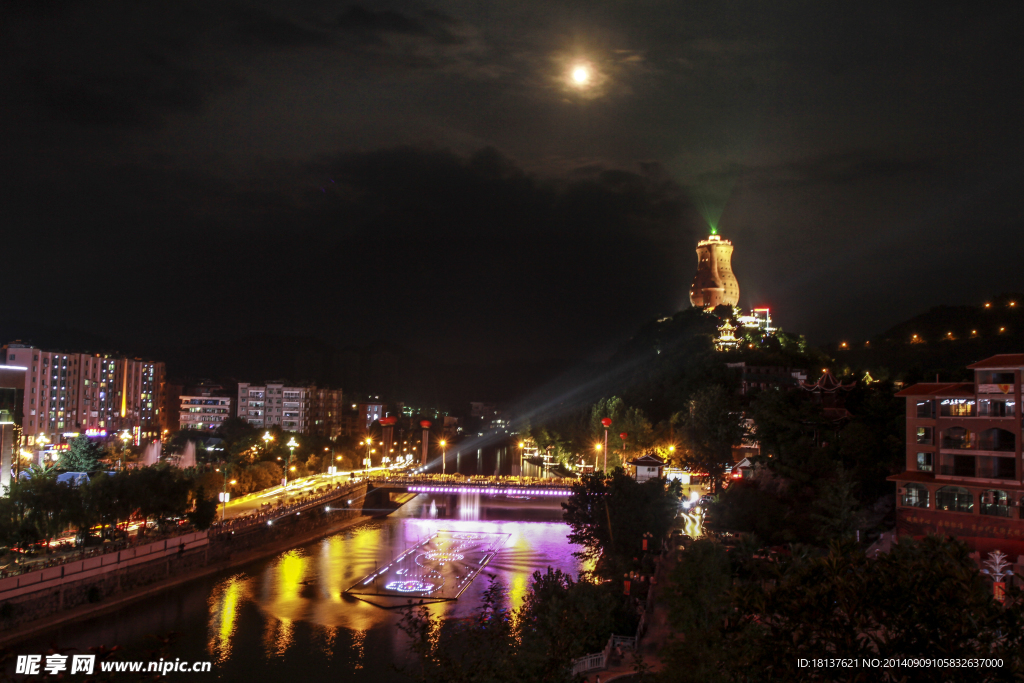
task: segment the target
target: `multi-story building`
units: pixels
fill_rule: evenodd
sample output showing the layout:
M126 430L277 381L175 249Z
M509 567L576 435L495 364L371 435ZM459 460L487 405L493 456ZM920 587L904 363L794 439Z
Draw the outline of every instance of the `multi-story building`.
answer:
M179 425L181 429L215 430L221 426L225 420L233 416L231 406L232 398L228 396L218 396L211 392L199 392L195 395L180 395Z
M334 390L315 387L310 387L310 396L308 426L307 433L318 436L333 438L339 435L342 429L342 417L343 397L341 389Z
M372 424L377 421L386 416L384 403L368 402L360 402L357 409L362 418L363 432L368 432Z
M698 270L690 287L690 302L695 307L709 309L722 305L737 306L739 299L739 289L738 282L731 268L732 242L724 239L713 229L711 235L698 243L696 251L698 258Z
M22 434L25 444L34 445L39 436L45 435L47 441L54 443L65 433L95 430L108 432L128 430L138 444L142 439L158 436L165 422L161 405L165 379L164 363L102 354L91 354L44 350L19 343L11 343L4 347L7 364L26 367L23 406Z
M20 462L20 426L24 402L23 397L23 390L27 368L23 366L5 365L0 364L0 496L10 484L13 471L17 470Z
M238 416L257 428L280 426L283 430L305 433L316 433L317 429L328 431L334 428L325 422L316 425L313 411L314 407L327 418L327 412L332 420L340 413L341 391L322 390L326 393L321 397L316 386L291 386L284 380L257 385L238 383Z
M906 399L906 471L890 478L898 486L897 531L899 535L921 536L929 532L960 537L974 550L985 553L998 548L1013 558L1024 553L1024 495L1021 453L1021 382L1024 369L1024 354L1004 354L991 357L967 367L975 372L973 382L915 384L896 394Z
M777 388L787 390L799 388L807 379L807 371L803 369L779 366L749 366L743 361L726 364L729 369L738 376L739 384L739 393L745 395L753 392Z

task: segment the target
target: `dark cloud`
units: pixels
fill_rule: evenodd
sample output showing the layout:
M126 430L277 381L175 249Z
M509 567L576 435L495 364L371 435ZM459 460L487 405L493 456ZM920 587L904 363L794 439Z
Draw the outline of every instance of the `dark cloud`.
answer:
M257 10L239 8L235 14L235 20L239 36L268 46L284 48L294 48L310 46L323 47L331 45L333 42L327 33L306 27L285 18L273 15Z
M409 36L427 39L442 45L460 45L466 43L466 38L455 33L451 29L459 26L459 22L448 15L435 11L426 11L415 18L390 9L377 11L358 5L352 5L337 19L337 26L344 31L352 33L364 38L383 42L384 38L392 35Z
M160 124L166 114L177 112L199 113L212 95L234 85L236 81L226 76L212 77L206 72L172 63L166 59L152 54L138 55L138 61L128 70L79 71L72 67L53 72L31 71L23 74L25 90L35 90L40 101L59 118L75 124L120 127L131 127Z
M732 176L741 178L743 183L765 190L780 187L809 187L825 185L844 185L914 175L920 178L926 177L937 169L939 163L936 158L902 159L865 151L848 151L843 153L824 155L770 166L750 167L735 165L718 173L708 174L704 178L713 181Z
M189 325L175 334L196 339L230 319L232 332L258 334L268 314L277 325L296 333L320 335L339 342L358 342L370 334L407 342L444 360L486 359L492 351L503 357L570 357L603 346L608 317L619 322L618 339L649 317L674 311L685 288L674 266L693 238L686 201L678 188L653 169L592 171L585 177L542 177L530 173L492 147L464 157L448 151L405 147L337 155L306 166L269 165L261 177L231 184L188 174L126 167L64 189L46 212L62 220L33 235L21 233L12 248L29 249L32 239L59 239L84 262L103 261L109 240L118 241L120 257L147 283L203 281L203 299L216 305L189 307ZM167 311L180 310L181 287L120 289L121 271L100 269L89 277L97 291L117 290L126 307ZM37 294L8 313L19 318L79 277L69 269L55 274ZM17 201L9 210L25 223L37 209ZM268 285L288 271L302 282L297 287ZM26 197L39 191L23 181L19 186ZM67 321L91 328L90 315ZM647 301L635 301L638 288L652 293ZM132 335L148 339L146 331L138 328ZM24 268L17 277L30 277L32 268ZM527 322L536 314L548 323Z
M388 339L447 356L579 355L629 334L635 322L685 306L699 229L691 201L733 241L743 305L771 302L785 328L820 339L871 334L936 303L966 303L996 290L1017 290L1015 270L989 269L984 278L950 279L949 245L957 245L956 263L989 263L991 243L1010 253L1024 248L1017 188L1024 179L1020 117L1024 52L1016 49L1021 3L737 2L563 3L559 2L330 4L319 0L111 2L5 3L0 21L0 124L8 133L0 181L7 195L0 212L14 254L33 254L41 238L87 263L89 284L144 315L126 335L198 336L256 329L264 322L323 336ZM51 310L84 280L62 261L40 278L29 258L21 258L10 280L32 282L11 304L26 313ZM159 317L182 309L181 278L210 282L211 300L190 304L189 324L156 325ZM297 273L303 287L249 286L253 274ZM95 308L72 300L60 315L99 329ZM574 91L567 74L580 61L592 66L595 88ZM122 287L124 264L137 286Z

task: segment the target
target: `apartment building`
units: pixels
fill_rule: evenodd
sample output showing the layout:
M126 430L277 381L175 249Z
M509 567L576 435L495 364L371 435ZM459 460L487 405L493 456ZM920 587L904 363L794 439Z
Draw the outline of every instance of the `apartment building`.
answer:
M1024 485L1021 455L1021 382L1024 371L1024 354L1001 354L968 366L975 376L972 382L915 384L896 394L906 399L906 471L890 478L898 487L897 528L898 535L922 536L928 533L957 536L974 550L986 553L999 548L1013 559L1024 553Z
M231 405L233 399L228 396L218 396L210 392L199 392L194 395L180 395L179 423L181 429L214 430L220 427L224 421L233 416Z
M315 387L311 387L307 433L318 436L333 438L341 433L343 426L342 418L343 400L342 389L335 390Z
M159 436L165 421L161 405L166 376L164 363L109 355L44 350L20 343L11 343L2 348L8 365L26 367L23 406L22 431L24 445L33 446L44 435L49 443L57 443L63 433L83 432L90 429L109 432L128 430L136 442Z
M247 383L238 383L238 416L258 428L278 426L285 430L303 433L307 433L309 429L311 406L316 386L291 386L282 381L254 385Z

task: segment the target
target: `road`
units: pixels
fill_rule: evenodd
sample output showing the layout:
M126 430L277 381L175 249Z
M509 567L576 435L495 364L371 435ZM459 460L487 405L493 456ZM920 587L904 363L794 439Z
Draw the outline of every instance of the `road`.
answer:
M233 500L228 502L224 516L225 520L248 514L269 503L272 506L277 506L279 501L308 494L317 488L326 486L333 487L335 483L346 483L352 478L357 478L369 473L380 472L385 468L372 468L368 470L358 470L339 472L333 475L321 474L302 478L292 481L285 487L279 486L264 490L244 500ZM218 519L222 512L221 505L218 509Z

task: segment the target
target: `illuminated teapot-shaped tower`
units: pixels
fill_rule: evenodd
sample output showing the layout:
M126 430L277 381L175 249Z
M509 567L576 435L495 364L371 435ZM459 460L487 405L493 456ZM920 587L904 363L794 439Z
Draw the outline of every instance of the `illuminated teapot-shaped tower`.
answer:
M731 267L732 243L718 235L717 229L712 228L711 233L707 238L698 242L696 251L698 258L698 269L690 289L690 301L693 306L708 309L724 304L733 307L738 305L739 297L739 286Z

